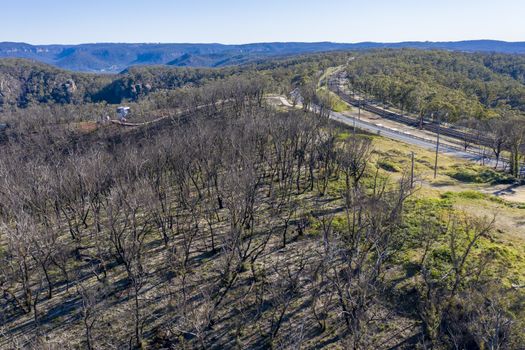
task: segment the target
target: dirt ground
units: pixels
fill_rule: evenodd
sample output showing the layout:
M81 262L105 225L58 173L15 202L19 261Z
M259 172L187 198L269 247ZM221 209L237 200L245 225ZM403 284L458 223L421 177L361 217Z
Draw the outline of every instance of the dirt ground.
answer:
M501 198L508 201L518 203L525 203L525 185L518 186L514 185L497 185L493 186L481 191L483 192L491 194Z

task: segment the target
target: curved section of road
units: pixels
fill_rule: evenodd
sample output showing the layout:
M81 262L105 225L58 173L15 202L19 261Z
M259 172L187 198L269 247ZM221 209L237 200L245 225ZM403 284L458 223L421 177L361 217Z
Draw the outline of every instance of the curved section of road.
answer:
M380 124L376 124L339 113L331 110L330 117L331 119L350 126L354 126L359 129L395 140L414 145L418 147L433 150L436 148L436 141L423 138L395 129L388 128ZM470 161L482 163L486 165L496 167L496 159L476 152L465 151L461 148L452 146L446 143L440 143L439 150L440 153L453 156ZM156 124L169 118L168 116L164 116L151 121L140 123L136 123L124 122L116 120L111 120L112 123L129 127L136 127ZM282 104L288 107L294 108L284 96L276 96ZM500 159L498 166L505 166L505 160ZM180 112L179 116L188 112L188 109ZM200 105L197 109L207 107L210 105ZM522 172L525 170L522 167Z

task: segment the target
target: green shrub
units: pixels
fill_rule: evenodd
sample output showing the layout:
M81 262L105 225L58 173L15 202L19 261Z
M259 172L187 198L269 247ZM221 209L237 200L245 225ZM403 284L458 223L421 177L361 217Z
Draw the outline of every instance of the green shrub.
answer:
M455 167L455 169L448 172L447 175L459 181L469 183L479 183L502 184L508 184L512 183L516 180L509 175L502 172L499 172L492 169L482 167L466 166L460 167Z
M389 172L400 172L400 168L395 164L389 161L385 160L379 160L377 163L378 166L382 169Z
M477 191L464 191L460 192L446 192L442 194L441 193L441 198L444 199L451 199L458 198L474 200L478 200L487 199L488 195L485 194Z

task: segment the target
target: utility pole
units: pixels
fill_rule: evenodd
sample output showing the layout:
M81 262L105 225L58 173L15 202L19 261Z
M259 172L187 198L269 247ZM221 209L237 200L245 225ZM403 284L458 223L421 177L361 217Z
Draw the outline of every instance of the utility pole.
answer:
M437 137L436 150L435 157L434 176L434 180L437 176L438 156L439 149L440 133L439 114L438 116L438 126ZM433 119L433 114L432 117Z
M412 150L411 155L411 188L414 188L414 166L415 158L415 154Z
M355 140L356 128L356 120L355 116L352 117L353 121L353 134Z
M437 123L438 125L437 137L436 150L435 160L434 173L434 178L435 180L437 176L438 158L439 151L440 135L440 118L438 113ZM448 112L445 116L445 119L448 115Z
M356 120L354 115L353 119L354 135L355 138L356 123ZM358 118L360 121L360 101L359 99L358 106Z

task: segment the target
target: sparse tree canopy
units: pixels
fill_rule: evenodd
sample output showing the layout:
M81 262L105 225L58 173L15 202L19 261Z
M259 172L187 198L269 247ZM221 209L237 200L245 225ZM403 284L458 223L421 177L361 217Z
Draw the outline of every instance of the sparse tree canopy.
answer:
M39 66L41 74L29 74L25 87L10 97L0 118L9 124L0 143L0 348L175 349L263 349L336 348L355 349L521 349L524 342L524 295L517 276L506 271L515 263L505 260L519 250L501 241L492 218L469 216L442 199L423 197L412 184L406 163L388 168L383 150L375 148L380 137L348 129L330 120L331 95L319 95L317 81L329 68L345 64L350 56L337 53L265 61L245 66L213 70L134 68L118 76L71 75ZM364 70L352 78L356 85L387 100L397 95L405 108L462 115L468 107L485 114L492 107L464 92L464 85L454 91L451 86L434 91L430 83L417 93L413 83L400 83L393 78L410 72L388 67L429 60L428 69L451 65L448 53L408 52L375 52L372 57L384 63L380 68L357 61L348 68ZM506 117L483 119L476 127L489 133L496 153L511 150L518 166L525 134L518 106L511 106ZM123 125L106 120L122 97L129 99L134 124ZM27 74L28 62L3 62L12 76ZM487 71L462 72L463 61L478 61L491 56L460 56L456 68L463 74L479 75ZM274 103L292 91L303 109ZM96 94L105 101L93 104ZM449 71L443 76L461 78ZM494 65L503 58L494 55ZM413 76L423 79L422 71Z

